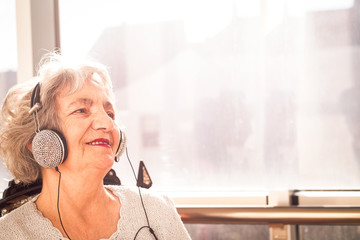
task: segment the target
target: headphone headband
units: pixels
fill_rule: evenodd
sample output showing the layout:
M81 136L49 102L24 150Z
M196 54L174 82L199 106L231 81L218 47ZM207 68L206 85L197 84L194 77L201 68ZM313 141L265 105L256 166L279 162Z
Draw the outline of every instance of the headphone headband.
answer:
M42 106L40 102L40 83L38 83L35 87L32 93L31 98L31 102L30 107L29 114L32 114L36 112L42 108ZM36 120L35 123L36 125Z
M37 83L37 84L34 89L31 96L31 103L30 108L33 108L36 103L39 103L40 105L40 83Z

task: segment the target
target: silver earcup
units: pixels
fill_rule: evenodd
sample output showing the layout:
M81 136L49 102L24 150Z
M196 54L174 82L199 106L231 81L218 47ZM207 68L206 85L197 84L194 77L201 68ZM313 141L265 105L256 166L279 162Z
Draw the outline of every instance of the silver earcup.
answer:
M54 168L58 166L65 161L67 153L66 150L66 143L62 135L54 130L50 130L46 129L47 130L42 130L36 134L32 142L32 150L35 161L41 166L45 168Z
M125 135L123 131L119 130L120 134L120 139L119 143L115 156L115 161L118 161L119 157L122 155L126 148L126 142L127 140Z

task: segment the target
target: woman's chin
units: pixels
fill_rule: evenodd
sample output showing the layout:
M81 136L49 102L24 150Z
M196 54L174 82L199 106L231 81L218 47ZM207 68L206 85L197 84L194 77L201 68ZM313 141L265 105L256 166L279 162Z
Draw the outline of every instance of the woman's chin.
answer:
M107 159L103 159L103 160L97 164L100 164L100 168L102 168L108 171L111 169L114 164L114 159L112 158L105 158Z

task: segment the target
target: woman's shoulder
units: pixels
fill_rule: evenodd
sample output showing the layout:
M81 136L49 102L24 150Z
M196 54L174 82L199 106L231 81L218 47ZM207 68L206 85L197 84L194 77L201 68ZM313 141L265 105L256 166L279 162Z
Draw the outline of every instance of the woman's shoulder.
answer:
M42 216L42 215L38 210L35 203L37 196L36 196L24 204L7 214L0 218L0 240L5 239L51 239L56 236L57 237L59 233L54 230L50 221Z
M9 213L5 215L0 218L0 232L2 233L2 237L0 237L0 239L5 239L4 236L17 236L22 233L19 233L19 229L26 227L30 225L31 225L31 221L28 219L32 217L31 216L33 212L32 206L32 202L30 201L19 207Z
M144 200L152 202L152 204L168 205L169 206L174 207L174 205L172 201L169 197L165 195L149 189L134 187L136 186L115 186L111 185L106 187L110 189L110 190L120 198L120 201L123 201L130 202L134 200L136 201L140 198L140 194L142 195L141 196Z
M155 191L149 189L141 188L134 186L114 185L109 185L105 187L109 189L113 192L113 193L117 195L119 194L131 197L138 197L141 193L143 197L156 198L162 198L166 196Z
M0 218L0 228L5 222L16 221L19 217L20 221L22 219L25 219L21 217L26 217L26 215L28 215L32 208L31 205L31 201L27 202L15 209L5 215Z
M174 204L169 197L153 190L135 187L128 187L121 185L123 186L109 186L109 188L114 194L118 196L121 202L122 206L120 215L123 216L123 221L127 220L125 224L137 222L142 226L146 223L144 213L145 212L152 227L159 239L190 239L190 238L177 212Z

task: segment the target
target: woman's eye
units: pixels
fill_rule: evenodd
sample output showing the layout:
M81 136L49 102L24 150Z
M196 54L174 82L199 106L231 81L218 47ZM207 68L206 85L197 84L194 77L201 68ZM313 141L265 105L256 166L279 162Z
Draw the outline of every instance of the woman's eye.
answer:
M86 113L86 109L79 109L75 111L73 112L75 113Z
M115 118L115 114L111 112L109 112L107 113L110 118L114 119Z

